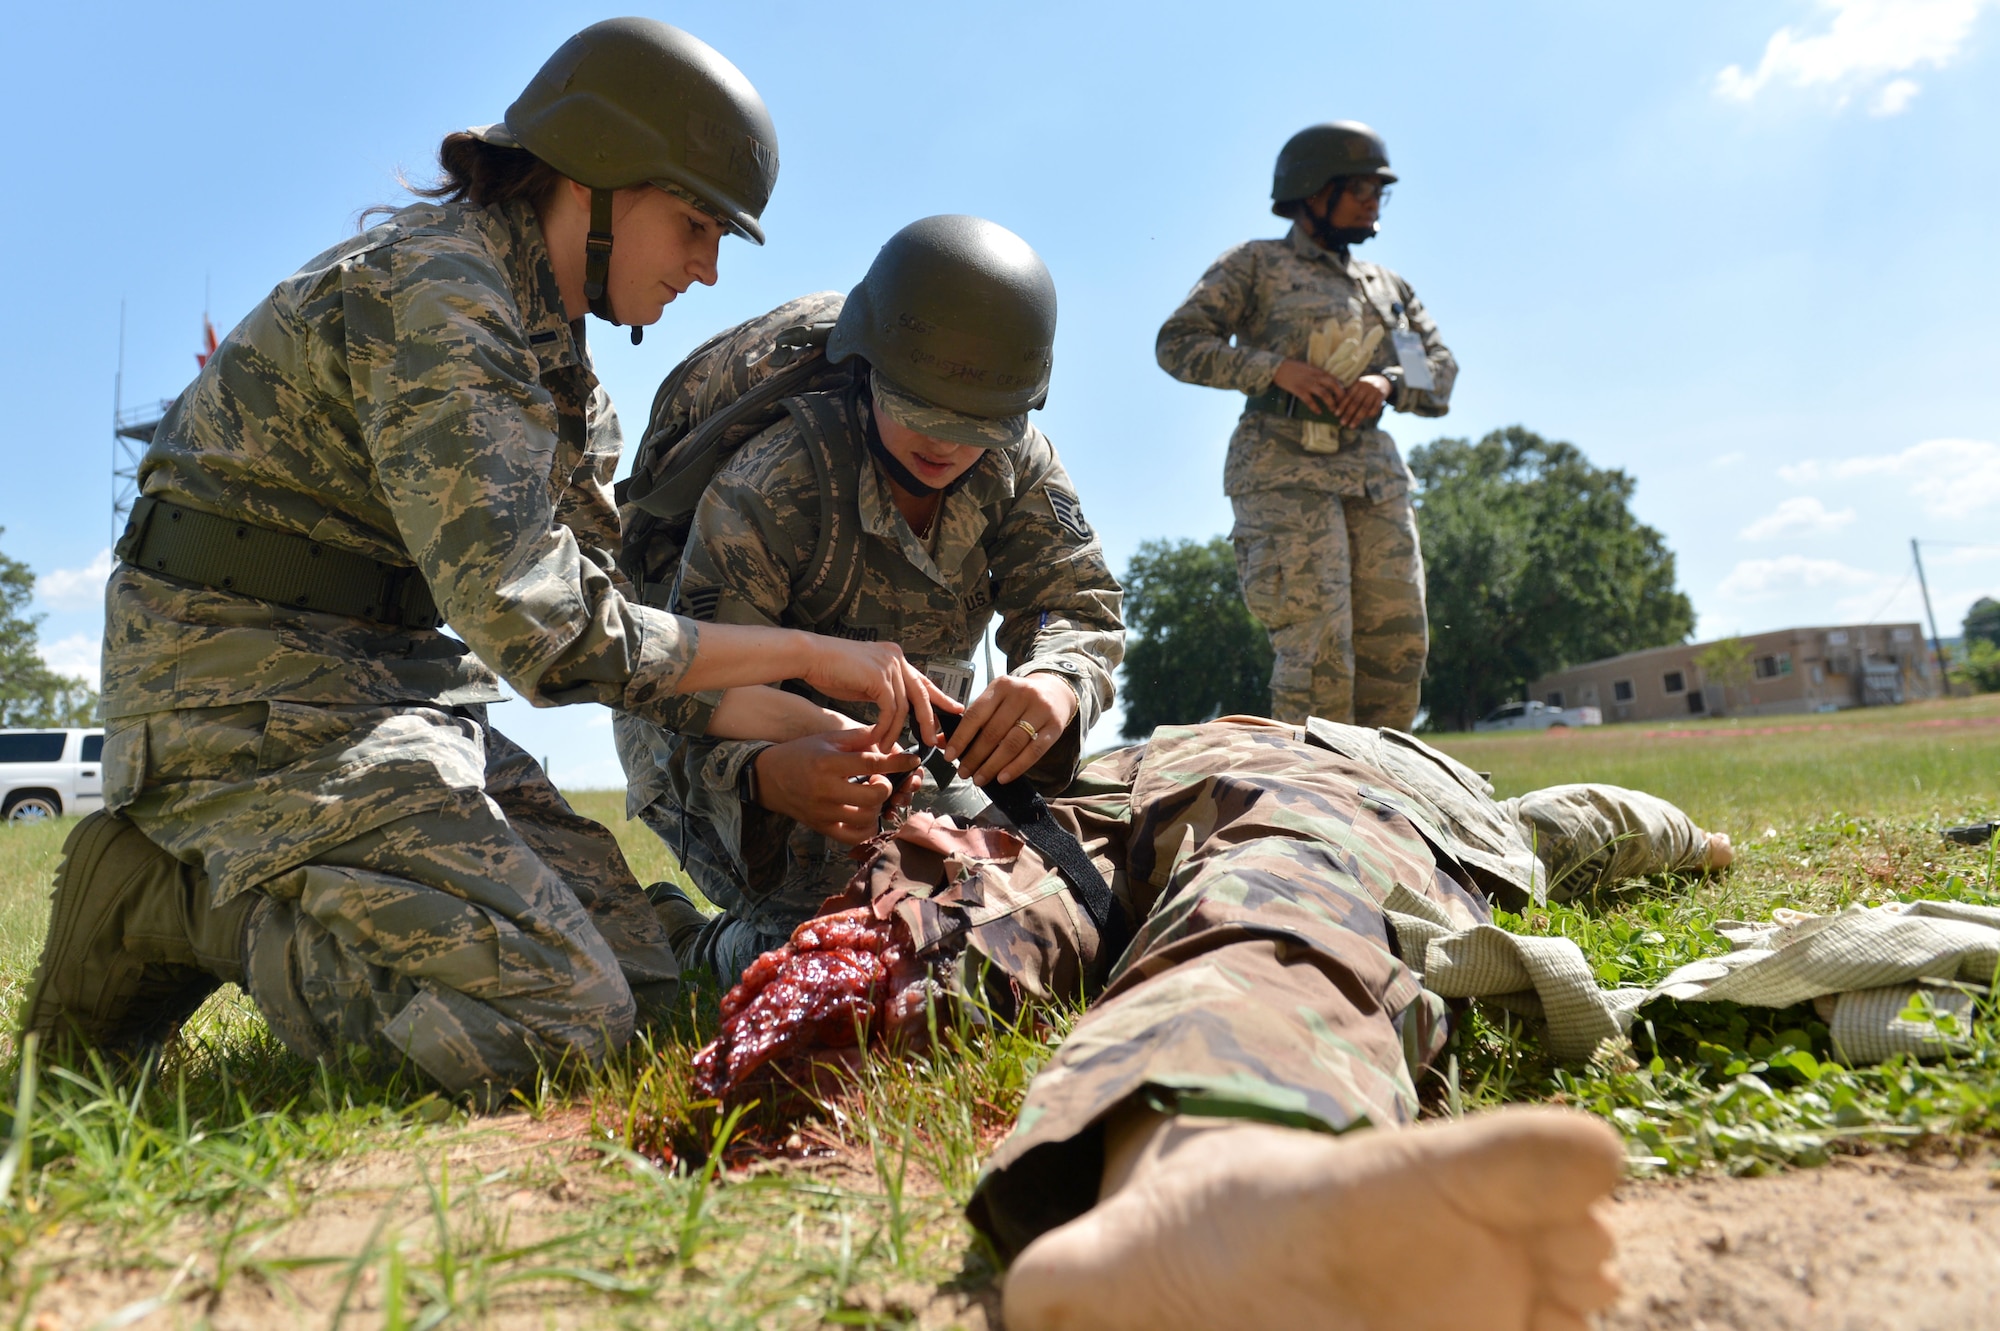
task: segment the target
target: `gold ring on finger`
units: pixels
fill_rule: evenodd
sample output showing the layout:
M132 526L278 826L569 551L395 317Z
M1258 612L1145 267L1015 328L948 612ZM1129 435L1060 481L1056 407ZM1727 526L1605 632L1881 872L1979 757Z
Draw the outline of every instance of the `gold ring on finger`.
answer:
M1038 739L1038 731L1036 727L1024 718L1018 720L1015 724L1027 734L1031 743Z

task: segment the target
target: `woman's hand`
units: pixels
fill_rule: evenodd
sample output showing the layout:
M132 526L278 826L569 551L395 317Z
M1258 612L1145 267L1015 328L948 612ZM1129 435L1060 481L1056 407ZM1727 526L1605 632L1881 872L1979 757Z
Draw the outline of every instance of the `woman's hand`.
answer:
M944 753L959 765L960 774L982 786L996 778L1004 784L1024 775L1052 748L1078 714L1080 702L1073 688L1058 674L1040 672L1025 676L997 677L967 709Z
M1301 360L1287 359L1281 363L1274 375L1273 381L1276 386L1291 394L1320 414L1335 414L1339 409L1344 389L1338 378L1323 369Z
M808 685L831 697L847 701L875 703L879 710L878 722L867 732L875 745L886 748L895 745L907 714L914 712L917 733L931 746L943 739L935 718L935 706L957 711L957 704L904 657L898 645L883 643L864 643L808 634L813 656L800 676Z
M842 844L858 845L876 834L881 811L896 787L889 777L912 770L919 761L914 753L874 745L867 730L857 729L823 734L775 745L755 755L758 802L763 807L801 823Z
M1384 375L1371 374L1362 376L1342 392L1336 413L1342 424L1351 428L1365 424L1379 415L1393 387Z

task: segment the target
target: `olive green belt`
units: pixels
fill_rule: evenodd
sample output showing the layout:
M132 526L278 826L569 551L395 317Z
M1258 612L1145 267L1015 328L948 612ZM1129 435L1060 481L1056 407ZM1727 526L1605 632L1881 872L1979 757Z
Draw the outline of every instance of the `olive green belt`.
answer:
M115 552L125 563L174 578L294 608L353 617L406 628L431 629L443 624L427 583L414 567L382 562L361 554L337 550L302 536L148 497L135 500L130 520Z
M1273 385L1262 392L1248 396L1246 408L1297 420L1337 425L1343 424L1335 414L1321 413L1291 393Z

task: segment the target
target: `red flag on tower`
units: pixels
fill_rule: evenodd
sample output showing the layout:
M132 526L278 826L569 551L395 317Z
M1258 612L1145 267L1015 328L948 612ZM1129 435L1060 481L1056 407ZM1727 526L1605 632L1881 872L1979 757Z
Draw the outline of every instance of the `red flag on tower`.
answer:
M209 318L204 314L204 350L196 353L198 368L204 367L208 358L213 355L218 345L217 335Z

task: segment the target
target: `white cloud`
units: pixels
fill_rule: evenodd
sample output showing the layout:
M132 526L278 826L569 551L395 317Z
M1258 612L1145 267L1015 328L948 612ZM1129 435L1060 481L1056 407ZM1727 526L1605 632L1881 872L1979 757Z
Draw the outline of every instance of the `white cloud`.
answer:
M1855 92L1886 79L1869 106L1874 115L1895 115L1906 109L1921 87L1913 78L1899 77L1921 67L1942 68L1958 55L1981 11L2000 0L1820 0L1820 7L1832 15L1824 30L1808 34L1786 25L1772 35L1755 70L1747 72L1739 65L1726 66L1715 79L1717 96L1747 103L1774 84L1830 91L1843 106Z
M1854 591L1882 585L1882 575L1853 567L1836 560L1786 555L1773 558L1741 560L1722 581L1718 589L1723 598L1741 602L1767 601L1809 592L1840 590Z
M1920 85L1908 78L1898 78L1885 85L1871 102L1870 113L1875 116L1884 117L1900 114L1921 90Z
M57 569L38 576L36 584L36 596L44 604L56 610L80 610L98 608L102 603L105 585L112 569L112 555L108 547L101 550L85 567L78 569Z
M102 636L77 633L53 642L39 645L39 654L46 665L52 670L64 676L85 678L93 688L99 688L100 680Z
M1779 468L1780 477L1794 484L1811 484L1827 480L1843 480L1886 475L1907 480L1907 491L1933 516L1949 519L1964 519L1990 506L2000 505L2000 443L1968 439L1936 439L1918 443L1896 453L1864 456L1833 461L1809 460Z
M1745 461L1747 455L1740 451L1733 451L1721 455L1711 460L1710 464L1712 468L1720 470L1734 468Z
M1745 540L1767 540L1785 536L1825 534L1837 531L1853 522L1857 516L1853 508L1830 512L1816 497L1794 497L1781 502L1773 512L1749 524L1739 534Z

